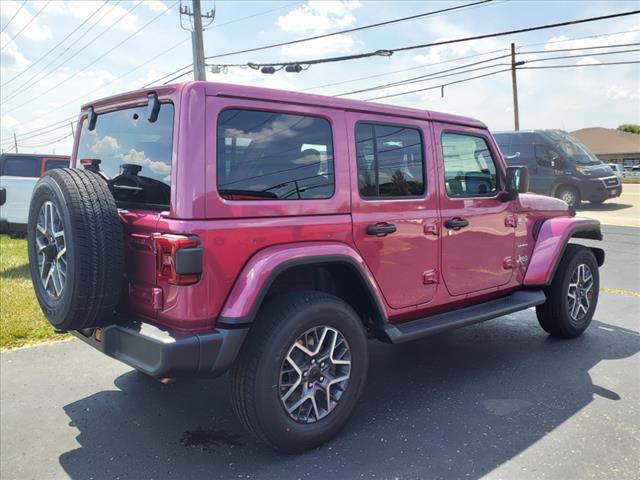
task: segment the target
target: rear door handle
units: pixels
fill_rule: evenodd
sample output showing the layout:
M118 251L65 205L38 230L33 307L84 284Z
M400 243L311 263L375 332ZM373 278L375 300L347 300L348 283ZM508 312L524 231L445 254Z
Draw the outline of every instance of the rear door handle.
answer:
M385 235L395 233L397 229L394 224L383 223L385 224L381 224L371 225L367 226L367 235Z
M457 229L461 228L466 227L469 225L469 221L464 219L457 218L455 219L451 219L444 222L444 226L449 229Z

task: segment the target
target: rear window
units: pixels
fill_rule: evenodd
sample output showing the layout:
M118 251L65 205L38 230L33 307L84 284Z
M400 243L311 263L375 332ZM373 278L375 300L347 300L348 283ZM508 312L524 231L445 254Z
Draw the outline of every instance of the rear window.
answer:
M263 111L229 109L220 113L217 126L217 185L219 194L227 200L274 200L325 199L331 197L334 191L334 163L331 128L329 122L322 118Z
M94 131L88 131L88 119L83 122L77 157L78 164L98 171L107 178L116 201L122 204L128 204L154 206L165 208L169 205L171 186L171 167L173 136L174 108L171 103L162 103L156 122L148 122L147 106L125 109L98 115Z
M45 171L48 171L53 169L64 168L69 167L69 160L49 160L45 162Z
M40 167L41 157L6 157L4 163L4 168L2 174L6 176L27 177L40 177Z

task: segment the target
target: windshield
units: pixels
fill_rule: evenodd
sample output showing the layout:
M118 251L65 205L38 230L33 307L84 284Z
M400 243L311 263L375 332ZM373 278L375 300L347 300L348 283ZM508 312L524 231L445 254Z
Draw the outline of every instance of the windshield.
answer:
M602 163L584 144L574 137L565 132L557 130L552 130L550 131L545 131L544 134L551 139L567 158L568 159L573 161L577 164L584 165L594 165Z
M172 144L174 108L172 104L166 103L161 105L157 120L152 123L147 120L148 111L146 106L121 110L98 115L95 130L88 131L88 121L84 121L77 154L78 164L98 172L108 180L116 202L168 207L170 200Z

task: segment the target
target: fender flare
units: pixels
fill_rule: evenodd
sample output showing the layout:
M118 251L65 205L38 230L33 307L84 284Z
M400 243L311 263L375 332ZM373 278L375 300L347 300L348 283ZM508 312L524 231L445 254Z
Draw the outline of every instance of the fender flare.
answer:
M556 217L544 221L538 231L535 245L523 282L523 286L548 286L552 281L570 238L582 238L594 240L602 240L603 238L600 227L600 222L594 219L579 217ZM603 249L590 247L596 257L599 267L604 263L605 254Z
M217 321L222 324L229 325L244 325L252 323L269 289L277 277L286 270L303 265L338 263L347 265L357 273L376 306L382 321L386 321L388 317L386 307L380 290L373 276L360 255L352 248L345 244L334 242L306 242L302 243L285 244L268 247L256 253L245 265L233 286L225 302Z

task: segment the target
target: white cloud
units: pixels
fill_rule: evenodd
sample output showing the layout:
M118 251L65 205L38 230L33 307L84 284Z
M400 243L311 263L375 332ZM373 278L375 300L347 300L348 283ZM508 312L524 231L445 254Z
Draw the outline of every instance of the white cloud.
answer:
M634 100L636 101L640 99L640 91L636 90L629 89L619 85L614 84L609 87L606 92L606 97L613 100Z
M9 129L14 126L18 125L19 122L13 117L8 115L2 115L4 116L0 116L0 125L1 123L3 129Z
M10 1L3 1L0 12L3 22L6 22L16 14L15 16L5 31L12 37L16 35L21 31L20 36L34 40L46 40L52 37L51 29L47 26L42 24L39 18L34 18L35 14L43 7L36 2L29 2L21 9L21 3L12 0Z
M287 57L299 59L306 59L313 57L330 54L336 52L348 53L352 52L354 44L354 39L345 34L341 34L312 41L296 44L282 46L282 54Z
M586 70L581 66L592 65L597 65L601 63L603 63L602 62L596 59L589 57L585 57L587 58L582 58L576 62L576 70L581 71Z
M363 6L359 1L338 1L310 0L304 5L289 12L282 16L278 17L277 24L282 30L292 33L325 32L328 30L336 28L344 28L353 25L357 19L351 12Z
M90 149L93 153L102 154L113 154L118 151L120 147L116 138L107 135L99 139L94 142Z
M346 28L355 24L356 19L352 12L363 5L358 1L334 1L310 0L305 4L278 18L277 23L280 29L288 33L314 35L320 35L336 29ZM286 45L282 47L281 51L284 56L297 58L320 55L324 55L336 52L349 53L352 49L355 41L349 36L344 34L292 45Z
M100 70L88 70L78 75L78 76L83 78L85 85L93 85L95 89L111 83L115 81L119 77L106 70L102 69Z
M0 62L3 72L5 69L10 70L18 70L23 68L29 63L19 50L15 42L4 32L0 36L0 43L3 48L0 54Z
M159 0L137 0L137 3L141 3L146 7L154 11L159 12L163 12L168 10L169 8L168 7L163 1Z
M102 25L124 30L134 30L139 28L137 15L128 12L132 7L127 8L116 4L106 4L91 20L91 22L97 22ZM105 2L90 0L75 0L67 5L70 15L83 20L87 19L102 6Z
M129 163L143 166L148 168L156 174L165 174L170 173L171 166L161 161L155 161L146 156L143 150L139 151L132 148L128 153L115 155L125 163Z

